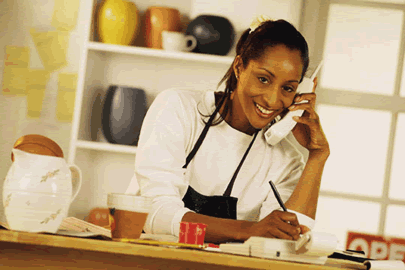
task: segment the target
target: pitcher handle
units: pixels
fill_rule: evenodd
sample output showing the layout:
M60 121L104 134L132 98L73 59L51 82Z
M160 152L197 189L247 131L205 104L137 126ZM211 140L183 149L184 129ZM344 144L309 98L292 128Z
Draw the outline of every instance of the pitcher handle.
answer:
M68 166L71 172L72 178L72 195L71 202L73 202L80 190L82 183L82 176L80 168L77 166L72 164Z

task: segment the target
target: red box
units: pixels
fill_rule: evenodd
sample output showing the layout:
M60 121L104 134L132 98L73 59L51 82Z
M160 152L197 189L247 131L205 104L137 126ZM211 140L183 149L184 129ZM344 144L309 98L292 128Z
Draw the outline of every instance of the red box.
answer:
M180 224L179 243L191 244L202 245L204 244L204 241L206 230L207 225L202 223L181 222Z
M364 251L367 257L372 259L385 260L401 260L405 262L405 239L387 237L354 232L348 232L347 239L346 249Z

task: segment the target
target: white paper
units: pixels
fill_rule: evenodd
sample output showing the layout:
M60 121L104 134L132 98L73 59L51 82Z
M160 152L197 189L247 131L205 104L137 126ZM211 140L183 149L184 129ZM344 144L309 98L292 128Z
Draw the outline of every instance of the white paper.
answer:
M80 231L63 230L59 230L54 234L59 235L68 236L84 238L101 236L102 237L109 238L104 235L95 233L94 232L86 231L78 232Z
M318 256L318 257L331 255L336 249L338 244L338 240L336 236L335 235L321 232L310 232L310 238L308 242L297 253L304 253L305 255L312 256Z
M400 261L390 260L376 261L378 260L374 260L370 261L367 261L363 263L367 266L367 269L374 270L405 270L405 266L404 262Z

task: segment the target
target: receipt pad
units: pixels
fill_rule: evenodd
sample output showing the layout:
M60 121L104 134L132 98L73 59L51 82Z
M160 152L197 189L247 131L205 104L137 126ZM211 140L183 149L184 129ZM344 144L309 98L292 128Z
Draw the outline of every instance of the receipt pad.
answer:
M303 234L300 239L296 241L261 237L251 237L242 244L232 243L221 244L220 248L222 252L244 255L248 256L266 258L279 260L318 264L325 264L327 257L335 251L339 242L335 235L318 232L308 232Z

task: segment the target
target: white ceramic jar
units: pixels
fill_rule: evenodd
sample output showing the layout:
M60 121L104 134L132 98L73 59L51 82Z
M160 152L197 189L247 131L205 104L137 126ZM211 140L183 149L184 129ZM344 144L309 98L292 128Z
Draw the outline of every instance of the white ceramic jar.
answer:
M63 158L52 156L34 154L23 151L17 149L13 149L14 161L7 174L3 187L3 203L5 216L9 227L12 230L32 232L46 232L55 233L58 229L62 221L67 215L69 207L71 203L77 195L81 186L81 171L76 165L68 165Z

